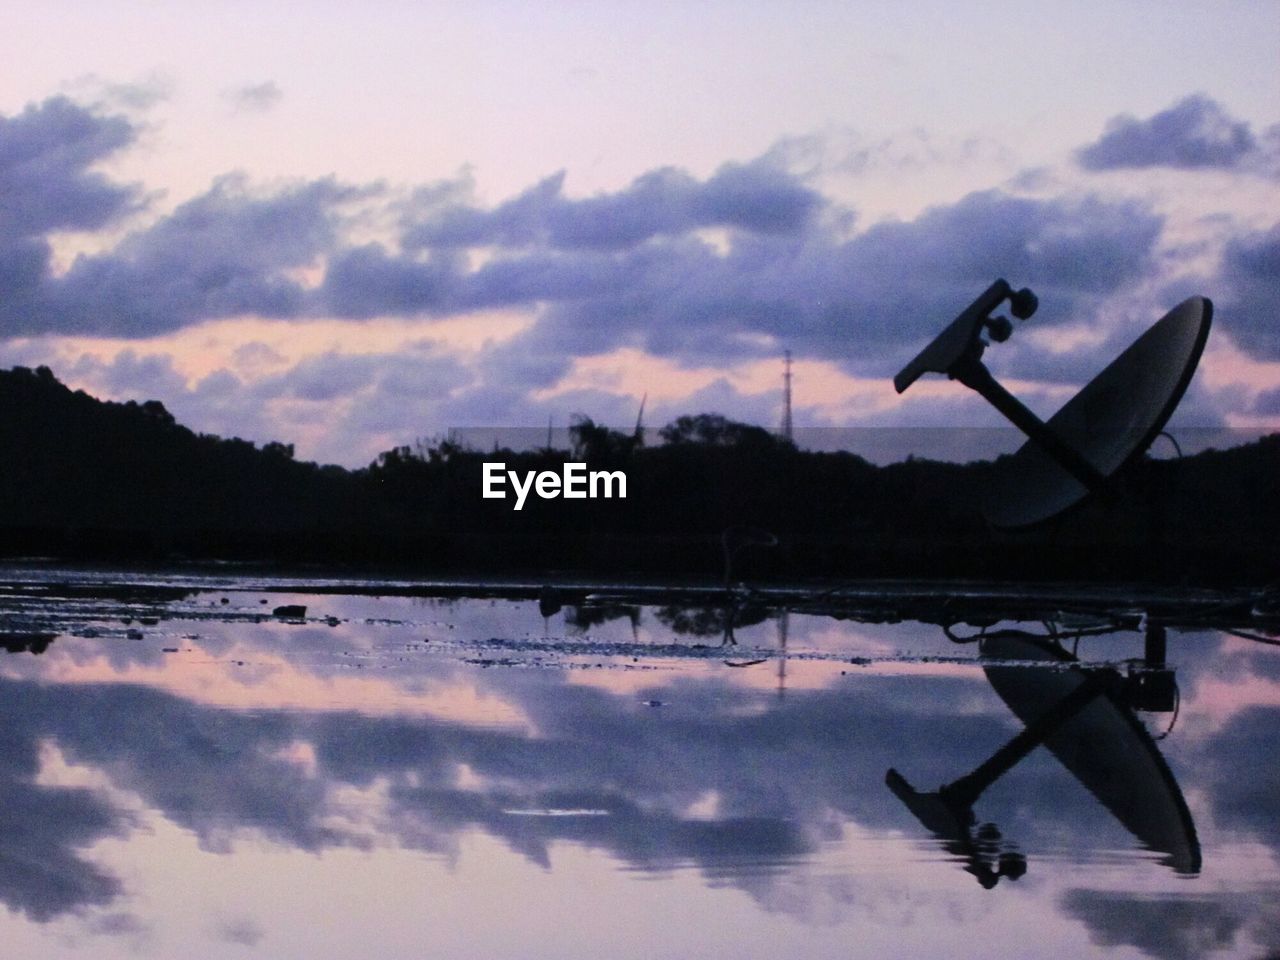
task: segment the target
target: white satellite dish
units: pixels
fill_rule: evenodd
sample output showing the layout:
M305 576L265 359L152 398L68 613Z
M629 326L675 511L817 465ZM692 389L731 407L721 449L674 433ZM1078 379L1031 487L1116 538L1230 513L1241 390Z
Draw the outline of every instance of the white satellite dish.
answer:
M1025 320L1035 312L1037 301L1029 289L1015 291L1003 280L998 280L893 379L900 394L925 372L943 373L977 391L1030 438L1012 457L1000 461L983 505L983 513L992 524L1006 528L1025 527L1050 519L1104 488L1114 474L1146 450L1163 429L1184 394L1202 354L1212 318L1212 303L1202 296L1187 299L1150 328L1046 423L1037 417L995 380L980 359L987 345L982 336L984 328L994 341L1004 341L1013 329L1009 319L989 316L1007 298L1014 316Z

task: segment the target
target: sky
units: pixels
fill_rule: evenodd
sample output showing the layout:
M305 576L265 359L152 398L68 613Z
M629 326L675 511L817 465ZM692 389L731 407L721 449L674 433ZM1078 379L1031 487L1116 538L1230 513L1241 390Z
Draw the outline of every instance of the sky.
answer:
M158 399L196 431L295 443L299 457L359 467L384 450L460 427L566 425L576 414L629 428L644 397L647 424L706 410L773 427L782 417L782 353L794 354L796 426L992 426L999 416L958 385L932 377L899 398L891 375L997 276L1038 292L1041 311L986 357L994 372L1035 410L1047 416L1160 315L1193 293L1212 298L1216 317L1204 360L1174 425L1280 429L1280 21L1273 3L1171 4L640 3L287 5L54 2L9 14L0 41L0 367L48 365L63 382L106 399Z

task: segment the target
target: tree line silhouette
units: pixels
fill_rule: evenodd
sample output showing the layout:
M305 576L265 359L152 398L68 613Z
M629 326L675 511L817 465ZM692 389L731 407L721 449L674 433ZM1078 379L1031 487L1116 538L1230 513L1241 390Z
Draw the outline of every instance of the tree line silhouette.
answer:
M1140 460L1108 503L1093 503L1031 531L1012 533L990 529L976 509L993 464L909 460L879 467L849 452L807 452L763 429L712 414L683 416L664 427L657 445L579 417L570 429L572 450L472 450L449 440L390 449L362 470L298 462L291 445L219 438L189 431L158 402L105 402L66 387L46 367L0 372L0 554L90 560L238 560L457 575L496 574L718 578L725 562L726 532L750 527L770 536L735 555L735 579L861 578L1114 579L1214 584L1271 582L1280 572L1280 500L1274 493L1280 470L1280 436L1175 460ZM627 499L528 500L518 513L512 501L481 498L482 464L494 459L519 472L559 469L568 459L627 473Z

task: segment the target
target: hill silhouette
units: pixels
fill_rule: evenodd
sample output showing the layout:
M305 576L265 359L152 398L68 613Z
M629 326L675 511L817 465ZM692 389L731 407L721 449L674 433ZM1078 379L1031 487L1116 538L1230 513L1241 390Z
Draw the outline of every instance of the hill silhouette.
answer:
M1238 448L1135 464L1110 503L1094 503L1035 530L1010 535L989 528L974 509L992 465L911 460L879 468L852 454L801 451L765 430L710 414L681 417L662 430L663 444L650 446L582 418L571 428L574 450L475 452L450 443L390 450L360 471L296 461L292 446L200 435L179 424L159 402L105 402L66 387L46 368L18 368L0 375L0 555L104 560L240 559L280 564L312 563L369 569L393 567L437 574L574 572L582 575L721 576L726 552L733 553L735 578L969 577L1011 579L1113 579L1209 583L1268 583L1280 573L1280 506L1273 490L1280 471L1280 434ZM529 500L518 513L510 501L481 498L482 464L501 459L511 471L560 470L566 460L585 461L592 470L624 470L628 479L627 499Z

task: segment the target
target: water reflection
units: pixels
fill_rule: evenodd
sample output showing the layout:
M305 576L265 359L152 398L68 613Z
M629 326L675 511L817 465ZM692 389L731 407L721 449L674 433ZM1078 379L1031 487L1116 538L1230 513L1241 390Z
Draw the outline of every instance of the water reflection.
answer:
M36 655L43 654L56 638L57 634L47 633L13 632L0 633L0 648L9 653L18 653L29 652Z
M251 617L263 597L248 591L198 595L161 610L141 640L61 634L42 656L5 657L0 668L0 898L14 914L5 931L40 947L25 955L62 956L59 939L32 939L40 927L126 943L121 932L203 936L151 908L175 877L163 864L190 864L180 883L193 883L215 863L252 862L259 890L316 891L316 904L356 922L330 894L354 874L350 854L378 865L358 899L396 943L423 943L425 912L377 913L400 894L375 878L400 876L397 857L416 856L411 873L436 896L480 873L490 886L519 875L524 892L503 900L503 934L481 908L432 921L470 931L474 955L521 955L509 932L545 938L549 901L557 924L586 923L572 905L589 883L603 914L626 919L638 936L626 943L583 942L563 955L691 954L847 955L852 930L878 956L954 955L954 925L982 921L981 955L1020 940L1032 920L1068 947L1131 946L1155 956L1183 956L1189 941L1228 953L1259 952L1280 880L1280 785L1268 760L1280 721L1280 679L1275 652L1222 634L1174 634L1169 645L1182 687L1179 727L1158 749L1130 704L1131 672L1114 659L1076 670L1062 648L1015 629L990 629L976 648L954 648L933 626L771 615L738 629L739 646L711 659L698 635L677 633L676 617L639 605L581 598L545 620L538 599L437 602L333 595L276 595L271 604L305 603L317 618L301 625ZM211 929L258 931L234 943L275 957L297 932L283 913L243 918L231 887L208 893ZM705 915L702 926L677 937L663 913L637 912L635 903L662 889ZM501 639L511 652L510 666L480 669L465 659ZM776 652L784 642L790 658L742 669L742 650ZM307 854L306 869L261 861L260 849ZM951 782L931 795L883 778L891 767L918 783ZM957 860L985 886L1029 875L988 895L946 861ZM75 631L120 624L114 605L99 622L87 614ZM903 801L939 840L932 845L904 815ZM194 616L212 603L231 612L223 619ZM917 915L908 923L890 905L910 901ZM1144 905L1124 915L1108 906L1123 899ZM784 663L789 696L775 696Z
M1001 698L1026 726L974 770L932 792L917 792L895 768L886 773L886 785L926 828L936 835L985 889L993 888L1002 877L1017 881L1028 870L1025 856L1005 841L995 823L978 824L973 808L983 793L1037 747L1044 746L1147 848L1163 854L1162 862L1182 874L1195 874L1201 867L1201 854L1195 828L1181 790L1146 729L1133 714L1136 703L1160 711L1172 708L1172 697L1163 695L1172 683L1172 673L1163 670L1164 632L1156 626L1148 629L1148 650L1159 649L1157 670L1125 676L1113 668L1063 669L1080 663L1053 638L1011 629L982 634L979 647L986 677Z

